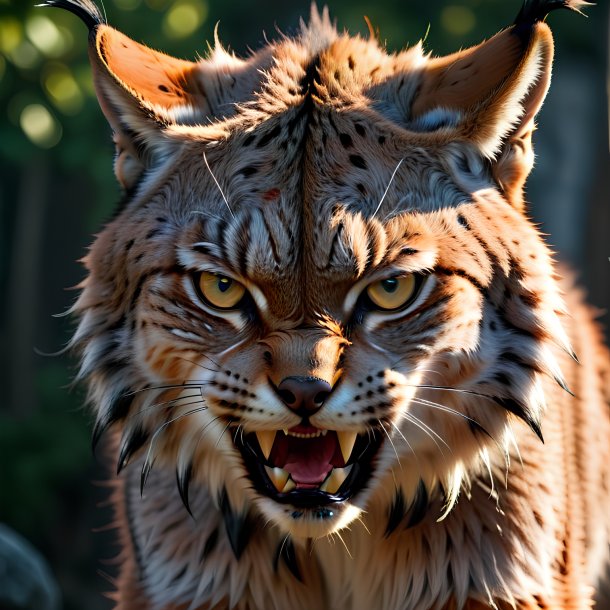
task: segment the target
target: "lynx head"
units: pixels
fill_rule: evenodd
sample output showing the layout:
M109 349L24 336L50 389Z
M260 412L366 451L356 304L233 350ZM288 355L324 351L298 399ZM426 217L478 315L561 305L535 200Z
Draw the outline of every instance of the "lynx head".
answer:
M489 462L489 451L508 450L512 426L522 419L538 436L544 407L539 376L548 375L563 383L550 345L570 349L558 318L562 309L547 248L524 214L522 189L533 162L531 133L550 80L553 44L544 13L560 6L578 9L578 0L527 1L514 24L478 46L444 57L431 57L418 46L390 55L375 40L343 35L316 9L296 36L283 38L242 60L226 52L218 42L208 58L192 64L146 48L106 24L90 0L46 0L80 14L90 27L90 55L100 104L113 130L117 149L114 172L127 193L121 209L99 235L85 260L89 274L74 310L81 320L73 341L82 351L81 377L86 379L97 416L96 436L112 425L121 432L119 471L138 453L143 464L143 485L151 467L176 470L179 489L188 508L189 483L205 486L225 512L234 515L257 514L295 536L317 537L339 530L372 506L404 508L388 531L404 517L414 523L434 496L450 511L463 484Z

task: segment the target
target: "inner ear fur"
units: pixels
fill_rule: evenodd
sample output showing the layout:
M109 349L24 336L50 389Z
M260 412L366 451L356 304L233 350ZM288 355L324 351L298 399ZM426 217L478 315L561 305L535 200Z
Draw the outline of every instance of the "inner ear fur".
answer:
M202 114L207 110L205 92L195 73L198 67L197 63L175 58L161 52L156 51L134 41L125 35L109 26L99 26L96 31L92 58L104 72L114 80L116 84L128 92L146 108L162 117L175 108L181 106L188 106L201 109Z
M459 112L462 119L455 129L455 137L473 143L492 163L493 176L509 200L520 208L523 204L523 184L533 165L531 135L534 128L534 118L540 109L549 87L554 47L551 32L546 24L539 22L532 25L526 33L514 26L475 47L444 57L430 59L423 73L420 87L411 109L411 116L413 120L438 107Z

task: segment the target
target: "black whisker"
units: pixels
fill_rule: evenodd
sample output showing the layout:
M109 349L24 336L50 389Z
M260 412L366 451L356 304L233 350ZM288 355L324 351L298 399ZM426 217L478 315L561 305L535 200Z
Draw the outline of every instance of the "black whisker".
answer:
M198 388L211 382L207 381L200 381L198 382L194 381L192 382L183 382L179 384L169 384L154 386L149 386L128 392L123 395L123 397L133 396L140 393L147 391L158 390L165 390L185 388Z
M215 373L219 372L221 367L218 363L217 363L211 358L205 354L200 354L209 360L213 363L216 368L215 370L206 367L197 362L188 359L181 356L176 357L202 369L208 371Z
M170 425L181 418L189 416L193 414L207 410L207 406L191 410L185 413L179 415L158 427L153 434L149 443L147 454L142 467L141 478L141 494L142 494L148 477L152 468L153 463L150 460L156 441L159 435Z
M136 412L130 415L128 419L132 419L139 415L141 415L150 410L162 407L167 407L172 406L182 400L186 399L190 399L198 397L201 400L200 394L191 394L183 396L174 399L162 402L157 403L144 407ZM187 403L190 404L196 404L194 403Z

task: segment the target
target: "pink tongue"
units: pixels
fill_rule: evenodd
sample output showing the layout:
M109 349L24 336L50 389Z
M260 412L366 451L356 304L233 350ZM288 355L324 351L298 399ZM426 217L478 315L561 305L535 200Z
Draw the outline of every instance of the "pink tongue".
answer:
M332 468L331 460L335 452L336 440L328 435L311 439L290 438L285 457L285 462L281 467L290 473L293 480L298 488L317 487L323 482Z

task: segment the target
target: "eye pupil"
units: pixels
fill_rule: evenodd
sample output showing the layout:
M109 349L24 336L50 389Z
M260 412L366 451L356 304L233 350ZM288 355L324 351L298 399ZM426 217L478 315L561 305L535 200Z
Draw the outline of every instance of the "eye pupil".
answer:
M397 278L390 278L383 280L381 283L384 290L388 293L394 293L398 288L399 283Z
M230 289L233 282L230 278L224 277L219 277L218 280L218 290L223 293Z

